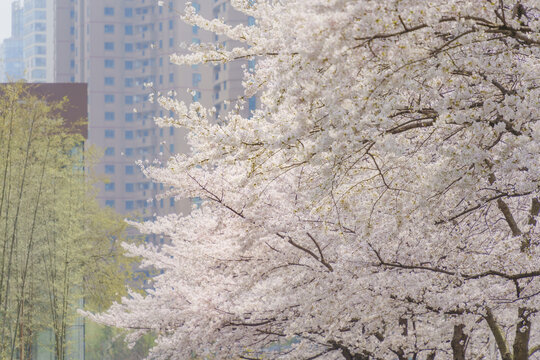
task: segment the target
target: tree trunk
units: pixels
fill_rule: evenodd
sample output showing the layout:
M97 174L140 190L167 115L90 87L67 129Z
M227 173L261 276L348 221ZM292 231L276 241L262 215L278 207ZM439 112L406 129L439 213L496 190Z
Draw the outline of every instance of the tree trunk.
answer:
M465 360L466 343L467 343L468 336L463 332L465 325L461 324L454 326L454 330L453 337L451 342L451 346L453 351L453 360Z
M514 355L513 360L528 360L529 356L529 343L530 335L531 323L529 319L529 315L530 311L525 308L519 308L518 313L518 318L519 320L516 327L516 334L513 346Z

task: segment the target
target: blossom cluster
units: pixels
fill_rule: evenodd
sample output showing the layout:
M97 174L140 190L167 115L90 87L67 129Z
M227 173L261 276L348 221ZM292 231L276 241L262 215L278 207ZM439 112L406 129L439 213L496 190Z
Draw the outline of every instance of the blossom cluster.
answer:
M205 20L188 6L185 21L245 44L229 50L206 44L193 53L172 58L178 65L257 59L256 70L245 75L245 93L261 98L261 106L249 118L232 111L215 123L210 109L168 98L158 100L176 116L157 120L160 125L188 128L192 154L176 154L165 167L148 167L145 171L152 180L170 185L179 198L201 198L204 203L187 215L170 215L136 226L144 233L164 234L171 243L159 249L149 245L127 247L132 255L143 257L143 265L163 270L145 296L134 294L93 319L132 330L134 338L148 330L159 334L151 359L188 359L194 354L225 358L252 354L270 358L420 359L487 358L493 348L515 360L534 358L540 340L539 320L540 300L540 227L537 223L540 206L540 4L536 1L386 0L372 1L342 0L233 0L230 4L256 19L256 26L229 25L218 19ZM292 344L280 348L272 345L292 340Z

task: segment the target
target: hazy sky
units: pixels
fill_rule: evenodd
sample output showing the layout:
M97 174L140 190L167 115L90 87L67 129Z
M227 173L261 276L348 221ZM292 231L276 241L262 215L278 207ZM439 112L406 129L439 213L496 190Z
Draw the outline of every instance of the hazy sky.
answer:
M12 0L0 0L0 42L11 35L11 6Z

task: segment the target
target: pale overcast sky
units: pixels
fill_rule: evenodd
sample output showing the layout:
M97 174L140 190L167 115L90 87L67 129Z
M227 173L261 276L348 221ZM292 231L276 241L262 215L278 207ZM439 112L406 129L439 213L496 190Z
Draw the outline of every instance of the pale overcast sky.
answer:
M11 6L12 0L0 0L0 42L7 38L11 35Z

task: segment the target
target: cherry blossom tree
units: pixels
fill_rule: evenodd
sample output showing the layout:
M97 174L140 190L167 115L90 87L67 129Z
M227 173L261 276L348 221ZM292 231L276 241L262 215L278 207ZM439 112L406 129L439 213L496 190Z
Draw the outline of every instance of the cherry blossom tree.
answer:
M127 246L132 255L142 256L144 265L163 270L145 296L134 293L102 315L88 315L101 322L133 330L133 338L151 330L159 335L151 359L186 359L195 354L221 358L368 359L490 359L496 350L504 360L528 360L540 356L540 243L538 217L540 210L540 1L497 0L466 1L454 0L309 0L235 0L231 4L256 20L256 26L230 26L217 19L204 19L189 6L184 17L190 23L243 43L243 47L224 49L211 44L192 47L192 53L172 57L177 64L223 63L240 59L257 59L256 70L245 74L245 97L257 94L263 104L249 117L241 116L238 107L214 121L212 111L197 103L187 104L164 96L158 100L176 116L155 119L159 125L188 128L192 154L176 154L166 165L145 168L149 177L172 187L171 194L181 198L202 198L204 203L188 215L174 214L138 226L142 232L168 235L171 244L158 248L151 246Z

